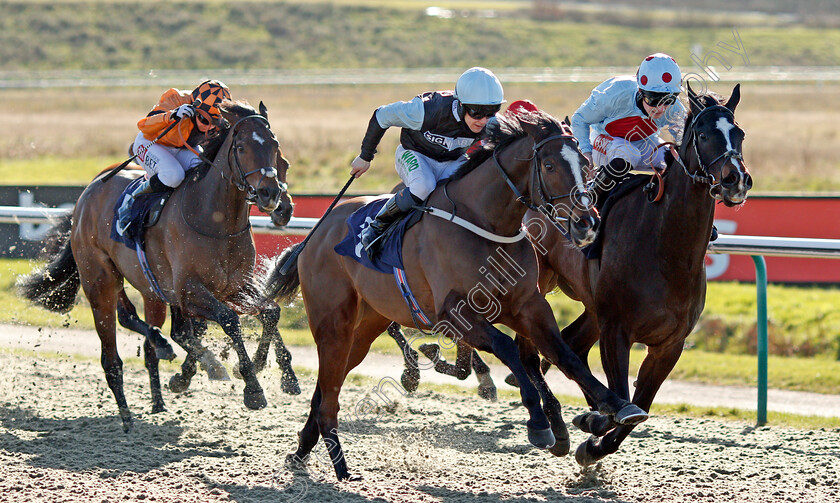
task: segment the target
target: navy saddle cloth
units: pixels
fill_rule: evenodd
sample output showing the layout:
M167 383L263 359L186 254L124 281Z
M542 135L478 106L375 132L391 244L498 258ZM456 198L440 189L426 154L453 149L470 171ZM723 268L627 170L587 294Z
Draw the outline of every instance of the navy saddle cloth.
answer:
M354 212L347 220L348 234L334 249L339 255L350 257L367 267L380 272L391 274L394 268L404 269L402 254L403 237L407 229L419 220L423 213L414 209L409 215L389 227L383 236L377 254L371 262L360 241L360 237L362 230L368 227L380 210L388 200L390 196L375 200L363 206Z
M168 191L160 193L148 193L137 196L131 209L130 214L131 223L124 235L117 234L117 219L118 211L123 202L136 187L143 183L144 178L140 177L128 184L126 188L117 200L113 212L113 217L111 229L111 239L124 244L130 249L135 250L137 243L143 245L144 230L146 226L147 217L156 206L164 204L172 192Z

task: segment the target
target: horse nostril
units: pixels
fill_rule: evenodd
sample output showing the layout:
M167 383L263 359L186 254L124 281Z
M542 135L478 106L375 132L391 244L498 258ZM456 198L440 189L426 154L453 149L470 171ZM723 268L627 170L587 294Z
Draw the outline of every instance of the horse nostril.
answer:
M744 181L746 189L748 190L752 188L753 184L752 178L750 174L748 172L745 176L745 181Z

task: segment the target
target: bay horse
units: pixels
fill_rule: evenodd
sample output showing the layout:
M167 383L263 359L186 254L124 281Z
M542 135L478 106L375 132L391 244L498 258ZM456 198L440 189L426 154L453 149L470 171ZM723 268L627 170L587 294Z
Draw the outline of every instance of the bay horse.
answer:
M245 377L244 402L249 409L261 409L267 403L243 343L239 318L235 311L256 313L272 306L259 300L253 276L256 255L249 219L249 201L255 202L267 214L277 208L281 195L277 171L279 145L268 124L266 107L260 102L260 113L247 103L225 101L220 108L224 121L219 134L204 143L205 157L213 160L197 167L174 192L156 224L145 231L145 249L150 268L166 304L173 306L173 332L188 333L184 327L194 317L210 320L219 324L231 339L239 359L240 372ZM133 285L147 302L153 303L160 297L142 271L137 253L110 238L115 203L129 182L138 176L136 170L116 176L108 183L101 182L107 171L101 173L86 187L74 207L69 238L58 244L59 252L43 270L37 271L19 281L19 290L23 296L51 310L65 312L73 306L80 285L89 300L102 347L102 364L108 384L116 399L124 431L129 432L134 424L123 390L122 363L116 348L116 310L124 300L124 279ZM156 345L162 342L148 336L144 343L144 353L152 382L153 412L163 410L157 367Z
M679 359L686 339L695 325L704 307L706 287L705 257L712 229L716 200L730 207L744 204L753 180L742 159L742 144L745 134L735 120L734 112L740 99L740 85L736 85L727 101L709 93L697 94L688 86L689 109L682 142L676 155L668 155L669 162L660 183L664 185L661 199L654 203L639 189L617 200L604 218L601 230L602 247L599 267L580 252L569 247L559 232L547 225L548 233L535 242L540 271L539 286L541 292L548 292L558 287L568 296L583 303L585 311L562 331L563 338L585 365L593 344L600 340L601 361L611 389L624 399L630 399L628 383L629 351L634 342L647 345L647 353L638 372L632 402L648 412L658 390ZM619 425L596 410L597 403L585 389L585 395L593 410L574 418L574 424L592 436L577 448L575 456L578 463L587 466L616 451L635 426L631 424ZM537 349L523 337L517 336L521 352L535 357Z
M519 390L529 415L527 426L529 442L540 448L551 448L563 435L568 453L568 433L561 417L547 417L540 405L544 384L531 384L542 380L538 360L521 360L514 341L492 325L499 322L527 336L552 363L583 387L602 413L614 417L618 424L642 422L648 415L601 384L563 341L550 307L537 289L537 266L533 248L527 240L497 243L443 219L426 216L405 233L403 247L405 272L421 310L428 316L436 332L497 356L523 383ZM307 421L299 435L298 449L287 459L292 463L304 463L321 435L324 439L338 479L351 478L338 436L339 392L349 371L361 363L372 343L393 321L405 326L414 326L414 319L391 275L372 271L348 257L338 255L333 249L347 234L346 218L373 198L351 198L325 217L286 275L280 272L285 259L296 251L297 245L287 248L279 257L269 279L266 296L279 299L290 298L300 288L319 355L318 379ZM526 209L530 206L554 216L552 203L584 188L580 167L586 163L573 136L549 115L541 112L524 116L504 117L487 133L491 141L482 154L471 158L450 180L433 191L427 203L433 208L445 208L497 237L518 235ZM567 228L576 244L586 244L594 238L597 215L594 209L576 207ZM483 264L503 258L510 261L511 270L489 271Z

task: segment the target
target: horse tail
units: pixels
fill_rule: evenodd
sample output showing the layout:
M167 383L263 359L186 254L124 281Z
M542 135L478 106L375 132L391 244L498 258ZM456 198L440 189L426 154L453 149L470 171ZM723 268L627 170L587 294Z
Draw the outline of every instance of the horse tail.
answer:
M16 285L18 292L21 296L46 309L60 313L65 313L71 310L75 303L76 296L80 287L80 278L78 268L72 253L70 241L71 215L62 218L46 238L46 244L44 250L48 257L49 263L42 268L36 270L26 276L22 276L17 280Z
M297 265L297 261L299 254L295 251L300 247L301 243L297 243L285 249L273 262L265 282L264 298L273 299L283 302L288 302L294 297L300 285L300 279ZM282 274L280 270L283 266L287 259L292 261L286 274Z

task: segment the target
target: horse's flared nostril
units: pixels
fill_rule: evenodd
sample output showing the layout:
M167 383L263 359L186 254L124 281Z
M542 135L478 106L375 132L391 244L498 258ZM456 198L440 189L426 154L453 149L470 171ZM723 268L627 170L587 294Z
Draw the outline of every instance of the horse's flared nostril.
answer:
M751 176L748 172L747 174L746 172L744 180L744 185L747 191L751 189L753 185L753 181Z

